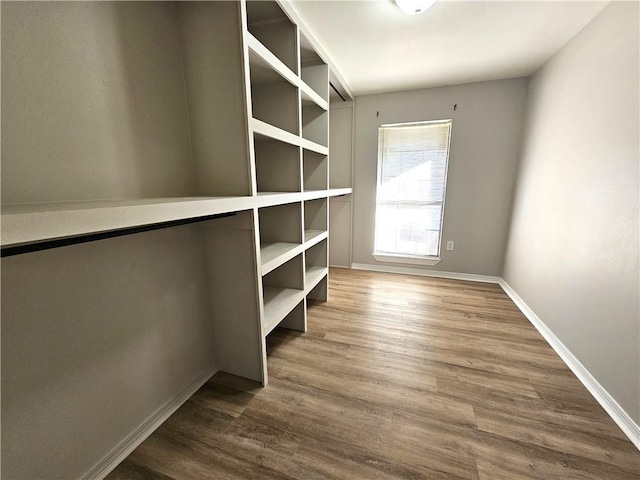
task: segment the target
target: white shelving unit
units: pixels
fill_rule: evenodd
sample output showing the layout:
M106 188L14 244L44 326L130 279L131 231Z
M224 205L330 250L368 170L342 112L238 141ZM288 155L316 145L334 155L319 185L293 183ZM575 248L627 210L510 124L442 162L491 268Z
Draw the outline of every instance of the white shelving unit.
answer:
M170 97L174 104L157 123L149 127L159 140L168 136L181 141L183 156L190 150L192 158L174 158L184 163L164 166L171 173L180 168L191 170L177 178L151 178L150 188L139 188L123 199L116 184L97 201L83 186L93 180L92 165L106 155L116 168L118 159L107 152L93 161L82 158L82 167L70 178L51 177L32 139L6 137L3 161L2 246L4 255L12 255L17 247L36 250L44 243L102 234L198 221L241 212L255 216L256 258L260 258L255 285L264 283L258 278L292 261L305 258L301 254L328 238L327 198L351 193L349 188L329 189L328 122L329 68L280 3L273 1L242 2L180 2L164 5L160 2L149 2L130 12L159 19L158 38L169 33L180 40L168 48L149 51L139 77L141 84L160 72L160 66L172 61L185 70L183 78L163 78L145 101ZM315 279L323 269L310 264L308 273L302 261L303 278ZM40 86L27 83L8 86L24 94ZM131 160L143 168L146 157L129 152ZM265 382L263 360L252 377ZM67 126L60 124L54 134L74 136ZM24 154L26 161L17 162L5 152ZM48 186L41 192L33 188L18 188L34 184ZM32 132L44 127L35 120L31 121ZM14 111L10 101L5 113L10 120ZM27 8L14 14L29 17ZM213 125L225 125L220 131L210 130ZM216 68L215 61L224 62L225 69ZM53 103L39 106L44 110L54 107ZM69 13L69 30L74 17ZM178 100L184 91L187 99ZM262 297L256 292L256 303ZM176 120L177 110L183 115Z
M266 337L276 326L305 331L307 300L328 300L329 198L351 193L351 188L330 188L329 125L329 66L287 3L245 0L224 2L4 2L2 6L3 54L2 212L3 298L3 383L14 390L2 407L18 413L3 419L3 474L25 478L78 476L53 463L27 461L15 445L25 444L13 431L38 439L28 458L55 458L57 445L47 438L78 438L78 458L103 458L96 441L83 442L77 431L109 431L113 436L106 443L119 441L183 389L185 381L212 367L267 384ZM48 396L40 386L45 380L63 385L81 384L81 391L60 389L47 405L65 405L63 413L43 406L40 417L27 420L17 399ZM95 398L101 398L115 408L128 397L136 401L120 407L134 413L114 427L111 418L96 413ZM162 372L162 381L139 392L136 386ZM92 380L75 378L79 365L92 367ZM55 418L74 418L62 428Z

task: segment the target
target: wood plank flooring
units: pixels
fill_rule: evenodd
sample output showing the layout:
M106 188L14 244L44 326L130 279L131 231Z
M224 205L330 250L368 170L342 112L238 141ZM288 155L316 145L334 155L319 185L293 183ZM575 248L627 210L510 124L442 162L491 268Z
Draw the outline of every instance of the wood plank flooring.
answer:
M254 383L219 372L106 478L111 480L132 479L348 479L474 479L479 480L554 479L640 479L640 454L636 449L497 285L331 268L330 301L309 307L307 334L277 329L268 338L270 384L263 389Z

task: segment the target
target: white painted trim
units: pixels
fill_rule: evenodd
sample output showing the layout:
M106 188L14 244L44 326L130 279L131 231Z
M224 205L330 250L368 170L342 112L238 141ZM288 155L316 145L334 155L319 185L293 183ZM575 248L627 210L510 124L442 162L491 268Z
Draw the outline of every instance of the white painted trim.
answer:
M499 277L454 272L450 272L431 270L425 270L402 267L389 266L383 265L376 265L356 263L352 263L350 268L358 270L365 270L390 273L397 273L432 277L480 282L499 284L501 280Z
M81 478L83 480L103 479L114 469L182 405L218 371L218 368L213 364L206 368L191 382L164 404L125 439Z
M406 264L419 265L434 266L441 262L441 258L437 257L423 257L403 255L396 255L379 253L371 254L376 261L394 263L401 263Z
M535 313L509 285L504 279L500 278L499 284L516 305L576 376L636 447L640 451L640 427L586 368Z

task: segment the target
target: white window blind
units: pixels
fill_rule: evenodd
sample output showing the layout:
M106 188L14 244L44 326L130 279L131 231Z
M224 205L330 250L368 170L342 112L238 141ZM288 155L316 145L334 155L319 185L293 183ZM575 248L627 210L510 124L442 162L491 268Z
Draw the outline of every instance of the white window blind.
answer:
M440 250L442 221L443 217L451 129L452 123L450 119L440 121L405 124L382 125L379 129L379 154L374 254L428 257L438 257Z

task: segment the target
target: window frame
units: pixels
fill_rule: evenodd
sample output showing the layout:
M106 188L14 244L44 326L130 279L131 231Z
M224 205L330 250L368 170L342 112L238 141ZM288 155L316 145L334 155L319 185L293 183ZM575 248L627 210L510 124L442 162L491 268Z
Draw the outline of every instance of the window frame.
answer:
M378 126L378 150L375 205L374 212L374 227L373 250L372 255L375 260L384 262L434 266L441 262L441 256L446 198L451 148L451 140L453 132L453 119L449 118L445 119L383 124ZM436 255L417 255L389 252L377 252L375 246L376 242L378 198L379 190L381 185L383 161L384 145L382 138L384 128L445 124L449 123L449 133L447 145L443 186L442 205L438 234L438 242Z

